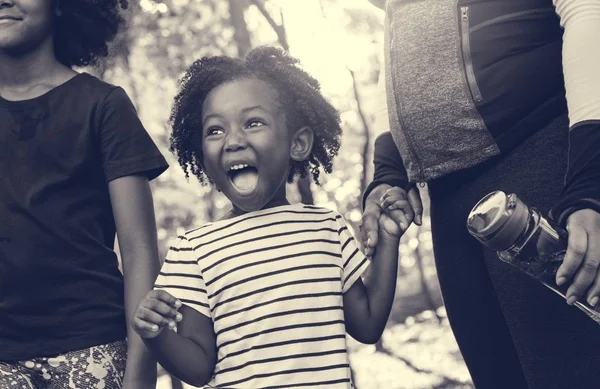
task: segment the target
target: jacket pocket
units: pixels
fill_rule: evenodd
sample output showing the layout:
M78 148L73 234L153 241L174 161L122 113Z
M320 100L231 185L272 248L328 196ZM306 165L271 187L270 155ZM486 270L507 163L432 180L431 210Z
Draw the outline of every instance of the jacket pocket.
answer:
M469 27L470 33L473 33L481 29L486 27L515 19L543 19L549 16L556 17L556 14L553 8L547 7L542 8L537 8L524 10L503 15L493 18ZM467 6L462 8L468 8Z
M463 62L466 80L469 90L475 103L480 103L483 99L475 75L471 52L470 29L469 7L465 6L460 7L461 19L460 25L461 43L461 51Z

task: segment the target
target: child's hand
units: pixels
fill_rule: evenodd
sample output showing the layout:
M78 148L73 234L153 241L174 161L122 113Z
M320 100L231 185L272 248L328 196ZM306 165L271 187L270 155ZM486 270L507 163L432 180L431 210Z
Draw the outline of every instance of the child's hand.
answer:
M159 335L166 326L174 330L176 327L176 322L182 321L182 315L177 310L182 306L181 302L167 292L160 290L151 290L142 300L138 306L133 319L133 327L140 337L145 338L154 338Z
M401 237L404 232L408 227L409 223L409 215L412 211L411 205L407 198L406 192L402 189L398 187L390 187L381 198L381 207L383 210L379 220L379 226L382 231L393 237Z
M398 239L403 235L403 231L395 221L389 216L384 212L380 216L379 222L379 226L381 237L382 238L387 238Z

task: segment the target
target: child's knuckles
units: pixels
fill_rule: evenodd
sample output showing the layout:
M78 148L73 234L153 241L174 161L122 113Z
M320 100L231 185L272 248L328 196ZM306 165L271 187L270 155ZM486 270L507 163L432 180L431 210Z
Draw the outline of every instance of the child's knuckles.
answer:
M144 304L144 308L147 310L155 310L158 305L160 304L160 300L159 300L155 298L151 298L146 301L146 304Z
M134 321L133 326L135 331L136 330L138 332L143 332L150 331L152 326L151 324L144 321L138 318L137 317Z
M407 194L405 190L399 187L392 187L390 190L390 194L396 195L399 196L403 196L403 198Z
M156 307L155 310L160 314L164 316L166 316L170 315L171 309L171 307L165 303L163 302L159 302Z
M170 302L173 300L174 302L174 299L172 295L167 292L163 290L159 290L159 292L157 296L161 301L169 303Z
M149 309L147 307L143 306L144 307L140 307L136 313L136 318L140 320L144 320L148 317L149 313Z
M161 293L163 293L163 290L159 289L154 289L148 293L148 298L152 299L156 299L160 298Z

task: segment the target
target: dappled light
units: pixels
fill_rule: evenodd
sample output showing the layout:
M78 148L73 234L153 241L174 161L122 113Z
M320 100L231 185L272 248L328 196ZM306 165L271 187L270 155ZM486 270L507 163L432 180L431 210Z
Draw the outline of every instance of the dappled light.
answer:
M341 113L343 133L342 146L331 174L322 176L322 186L301 182L288 185L290 202L300 202L312 197L315 204L339 211L352 225L356 237L361 219L361 192L372 177L372 145L378 131L374 123L378 100L374 98L381 65L383 34L383 13L364 0L161 0L138 0L131 4L128 35L115 45L113 58L97 70L91 69L110 82L123 86L131 97L145 126L172 167L152 183L157 220L160 253L163 258L174 239L185 231L220 217L228 210L229 203L225 197L210 187L200 185L195 177L186 179L176 159L169 151L169 129L167 123L178 80L193 61L205 55L241 55L253 47L266 44L282 47L301 60L304 68L321 82L324 94ZM401 240L397 295L387 329L380 343L372 347L350 342L351 360L357 389L377 389L473 388L448 324L438 287L434 264L429 219L426 213L422 227L411 226ZM165 389L182 387L161 370L158 388Z

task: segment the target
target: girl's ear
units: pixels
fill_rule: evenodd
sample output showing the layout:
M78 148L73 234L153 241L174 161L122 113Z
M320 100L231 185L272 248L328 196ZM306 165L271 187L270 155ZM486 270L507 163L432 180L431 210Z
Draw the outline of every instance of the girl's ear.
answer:
M290 150L290 156L292 160L297 162L301 162L307 159L310 155L312 151L314 136L313 131L308 127L302 127L297 131L293 134L292 139Z

